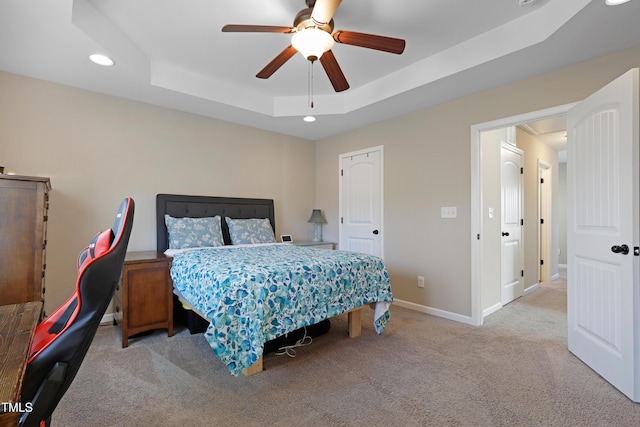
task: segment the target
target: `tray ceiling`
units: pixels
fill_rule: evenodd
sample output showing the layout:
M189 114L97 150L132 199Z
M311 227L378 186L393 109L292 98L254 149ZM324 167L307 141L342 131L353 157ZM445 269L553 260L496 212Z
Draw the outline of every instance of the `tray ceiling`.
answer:
M338 44L332 49L350 85L350 90L335 94L320 64L313 64L313 108L309 108L309 62L298 54L267 80L257 79L254 75L290 43L290 35L263 33L221 33L224 24L292 25L294 14L306 7L303 0L178 1L174 0L19 0L0 4L0 70L207 116L313 140L318 140L376 122L554 69L640 44L639 0L615 7L604 6L604 0L538 0L522 7L517 0L420 0L344 0L334 16L335 28L402 38L407 41L405 53L398 55ZM107 69L88 62L89 53L102 52L114 58L116 65ZM318 119L313 123L302 122L302 117L312 113Z

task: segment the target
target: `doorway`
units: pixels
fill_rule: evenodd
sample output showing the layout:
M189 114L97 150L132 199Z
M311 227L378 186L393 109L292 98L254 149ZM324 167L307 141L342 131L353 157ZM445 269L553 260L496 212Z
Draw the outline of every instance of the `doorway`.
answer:
M483 200L487 174L487 167L483 162L481 145L482 133L550 118L564 116L574 104L567 104L561 106L497 120L472 126L471 131L471 183L472 189L471 212L472 232L471 236L472 304L472 323L476 325L482 325L484 317L501 307L501 302L496 299L496 291L491 288L495 282L488 281L487 264L492 258L492 234L486 234L489 212L484 212L487 205L483 204ZM535 235L532 239L538 240L539 232L538 227L534 227ZM535 271L536 280L539 274L539 266L529 270ZM538 208L536 207L534 213L536 220L538 217ZM533 202L538 205L537 196Z

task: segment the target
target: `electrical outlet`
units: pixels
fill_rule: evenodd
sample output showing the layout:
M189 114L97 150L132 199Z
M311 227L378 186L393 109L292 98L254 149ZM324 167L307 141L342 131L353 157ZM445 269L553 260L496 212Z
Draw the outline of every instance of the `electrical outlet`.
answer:
M418 276L418 287L420 288L424 288L425 284L424 283L424 277L422 276Z

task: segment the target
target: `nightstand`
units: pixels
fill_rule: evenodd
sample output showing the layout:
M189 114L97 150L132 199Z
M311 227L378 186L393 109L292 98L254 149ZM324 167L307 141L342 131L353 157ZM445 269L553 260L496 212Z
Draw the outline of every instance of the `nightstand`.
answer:
M334 248L335 243L331 242L320 241L320 242L309 241L297 242L294 241L293 244L298 246L311 247L315 248L316 249L324 249L333 250Z
M137 334L155 329L166 328L170 338L173 334L173 304L172 281L170 275L170 269L172 258L155 251L142 251L140 252L128 252L125 258L121 280L115 294L114 301L115 309L114 320L121 328L123 349L128 346L128 338Z

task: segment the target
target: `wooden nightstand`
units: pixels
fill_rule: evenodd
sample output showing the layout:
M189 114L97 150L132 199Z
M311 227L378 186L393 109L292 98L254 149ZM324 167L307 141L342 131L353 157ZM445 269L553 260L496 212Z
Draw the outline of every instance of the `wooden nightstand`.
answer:
M324 249L333 250L334 248L335 243L322 241L318 242L311 241L297 242L294 241L293 244L298 246L311 247L318 249Z
M128 252L125 258L122 277L114 298L115 310L114 319L121 329L123 349L128 346L128 338L137 334L155 329L166 328L170 338L173 334L173 304L172 281L170 275L170 269L172 258L155 251L143 251L139 252Z

